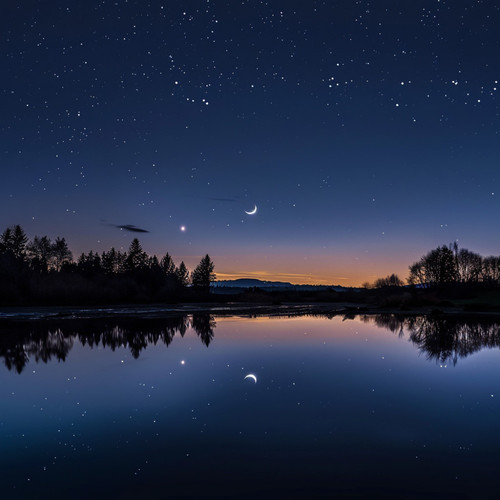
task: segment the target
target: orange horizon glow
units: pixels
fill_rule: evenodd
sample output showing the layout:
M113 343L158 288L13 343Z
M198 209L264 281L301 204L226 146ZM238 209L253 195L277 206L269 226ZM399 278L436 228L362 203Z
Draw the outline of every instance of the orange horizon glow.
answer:
M215 265L216 281L242 279L259 279L263 281L274 281L289 282L296 285L322 285L331 286L338 285L348 287L360 287L365 283L373 283L376 279L385 277L392 274L397 274L404 282L408 276L408 266L416 260L413 256L383 253L364 255L318 255L299 258L292 255L277 254L259 255L233 255L209 254ZM182 259L191 272L198 264L202 256L191 255ZM181 259L174 256L174 262L178 265Z
M226 273L220 272L215 273L217 277L216 281L220 281L242 279L258 279L262 281L269 281L288 282L294 285L316 285L333 286L360 287L365 283L373 283L376 279L385 277L393 273L393 271L382 274L372 274L369 276L364 275L359 277L355 276L349 277L327 276L322 276L311 274L303 274L275 273L263 271L246 271L242 272L230 272ZM394 272L405 282L407 276Z
M397 248L390 252L383 250L368 253L364 251L345 251L337 254L321 253L307 253L295 252L287 254L279 252L263 254L225 255L218 254L210 255L215 265L216 280L231 280L243 278L288 282L293 284L359 287L366 283L373 283L376 279L385 277L392 274L397 274L404 282L408 276L409 266L419 258Z
M232 267L219 266L215 269L217 281L241 279L259 279L263 281L275 281L288 282L298 285L325 285L330 286L337 285L349 287L361 287L365 282L372 283L377 279L385 277L391 274L397 274L404 282L408 275L408 264L379 262L372 264L365 263L349 267L339 266L338 270L329 266L325 265L325 272L321 272L319 263L310 267L310 273L305 264L301 269L296 269L295 272L289 272L284 265L278 270L267 269L260 267L252 269L237 270Z
M257 279L264 281L275 281L288 282L295 285L317 285L355 287L360 287L365 283L373 283L376 279L385 277L394 273L405 283L409 273L409 266L418 260L426 250L415 247L410 248L394 244L391 248L383 247L359 247L355 246L343 248L338 252L327 253L320 249L308 249L284 247L273 247L264 252L259 248L252 253L230 249L224 254L220 248L192 249L187 254L175 249L170 254L176 267L183 261L191 273L204 257L207 253L215 264L216 280ZM155 246L143 245L144 249L148 255L157 255L159 259L165 254L164 250ZM126 251L127 247L121 247L121 251ZM89 252L84 248L78 251ZM75 256L80 254L74 251Z
M264 281L274 281L289 282L295 285L322 285L331 286L338 285L348 287L360 287L365 283L373 283L376 279L385 277L392 274L397 274L404 282L408 276L408 266L420 258L418 251L415 255L409 255L405 252L390 253L380 252L367 253L353 250L352 253L309 255L278 253L261 254L263 253L248 254L244 253L224 254L213 252L209 250L208 253L215 265L216 280L257 279ZM175 253L170 254L176 267L183 261L190 272L194 270L206 253L188 255ZM150 255L157 255L160 260L164 252L156 248L146 248L145 251ZM90 251L86 248L78 248L74 255ZM122 251L127 251L123 246Z

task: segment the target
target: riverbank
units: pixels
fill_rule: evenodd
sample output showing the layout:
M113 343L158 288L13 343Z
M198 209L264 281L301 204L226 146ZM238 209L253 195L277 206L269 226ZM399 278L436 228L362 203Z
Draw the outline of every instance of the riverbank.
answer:
M330 317L338 316L371 315L390 314L400 316L416 316L427 315L440 316L500 316L500 312L496 310L473 310L455 305L439 307L429 306L407 307L403 308L368 305L364 303L348 302L329 303L321 302L312 303L292 302L276 304L235 302L231 303L200 302L199 303L132 305L88 306L80 307L76 306L8 307L0 308L0 325L10 322L52 320L100 319L111 318L160 319L188 315L212 315L218 317L230 316L253 317L261 316L274 317L313 315L320 315Z

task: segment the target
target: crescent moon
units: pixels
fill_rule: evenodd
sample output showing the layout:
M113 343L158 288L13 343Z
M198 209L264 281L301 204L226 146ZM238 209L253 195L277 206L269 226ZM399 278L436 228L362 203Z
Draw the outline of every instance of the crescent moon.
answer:
M251 374L247 374L244 378L244 380L249 378L253 379L256 384L257 382L257 378L254 374L250 373Z
M246 214L251 215L255 214L257 211L257 206L255 205L253 210L249 211L245 211Z

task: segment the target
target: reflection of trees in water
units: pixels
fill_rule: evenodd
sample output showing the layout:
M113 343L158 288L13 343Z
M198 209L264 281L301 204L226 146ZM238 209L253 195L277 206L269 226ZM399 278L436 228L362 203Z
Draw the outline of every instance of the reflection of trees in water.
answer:
M407 330L410 341L426 354L428 359L443 363L451 363L456 364L460 358L464 358L484 348L500 348L500 325L498 321L473 318L455 318L444 316L420 316L408 317L389 315L362 316L361 319L366 322L374 322L377 326L386 328L402 337Z
M160 319L146 319L106 320L64 320L56 326L51 323L44 324L40 323L35 324L11 323L8 328L0 328L0 356L9 370L15 369L20 374L31 358L38 362L46 363L53 359L64 361L72 347L76 337L83 346L87 345L92 348L100 346L114 350L118 348L128 348L135 359L150 344L163 344L168 347L177 333L183 337L190 325L207 347L213 339L216 322L213 315L197 314L192 317L184 316Z
M46 363L53 358L57 359L59 361L65 361L67 355L73 346L73 336L65 337L65 336L61 329L58 328L53 331L48 331L46 336L41 339L28 341L24 346L28 356L33 356L36 362L42 362Z
M100 345L105 348L109 348L113 351L119 348L129 348L134 358L138 358L141 352L150 344L156 345L162 343L167 346L170 345L176 333L180 333L183 336L188 326L189 321L187 317L180 317L176 318L169 318L162 321L135 320L124 324L106 324L98 326L94 330L88 331L79 329L74 334L83 345L88 345L92 348Z
M404 335L403 334L404 322L406 318L401 317L389 314L384 314L380 315L365 315L359 316L360 320L366 323L374 322L378 327L383 328L389 329L392 333L396 333L400 336ZM352 317L349 319L353 319Z
M46 363L54 359L64 362L76 339L84 346L109 348L114 351L118 348L127 348L136 359L148 345L163 344L168 347L177 333L184 336L190 326L208 348L213 339L216 322L213 315L200 313L191 315L167 318L138 318L95 320L88 319L76 320L62 320L58 322L18 323L2 324L0 328L0 355L8 369L21 373L30 359ZM388 329L402 338L407 331L410 340L417 348L426 354L428 359L443 363L457 363L459 358L463 358L484 348L500 348L500 323L493 320L428 316L414 316L408 317L390 314L358 316L361 321L368 323L374 323L379 327ZM343 319L355 319L346 315Z
M214 335L214 328L216 327L216 323L215 319L213 315L201 314L193 314L192 321L192 326L204 344L208 347L213 339Z
M24 367L27 364L29 357L22 344L4 345L2 344L0 347L0 357L3 357L6 367L10 370L14 369L20 374Z

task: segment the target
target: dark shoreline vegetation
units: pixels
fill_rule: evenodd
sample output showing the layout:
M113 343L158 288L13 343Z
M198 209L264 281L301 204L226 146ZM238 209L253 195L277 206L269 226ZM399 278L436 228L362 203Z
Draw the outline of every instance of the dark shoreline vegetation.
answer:
M7 369L21 373L29 362L46 363L54 360L65 361L76 341L91 348L127 349L136 360L149 344L169 346L177 334L183 338L188 330L193 331L207 348L215 338L218 315L201 312L164 317L152 317L82 318L54 318L43 321L3 321L0 342L0 357ZM303 316L330 319L339 316L343 321L358 319L366 323L374 323L377 327L385 329L402 338L406 336L429 361L456 365L459 360L485 348L500 348L500 319L489 317L444 316L389 314L359 314L338 312L333 314L283 314L278 317Z
M143 250L137 238L133 239L126 253L113 248L100 254L96 252L83 253L75 260L64 238L56 238L55 242L46 236L40 237L36 236L30 242L20 226L16 225L6 229L0 237L0 306L49 305L89 305L131 303L173 302L198 300L208 295L210 283L215 280L214 265L208 255L202 258L198 266L190 273L182 260L177 267L168 253L159 259L156 255L150 256Z
M177 267L168 253L161 257L147 255L135 237L125 253L112 248L108 251L83 253L75 260L64 238L35 237L30 242L20 225L7 227L0 237L0 306L88 306L134 304L190 304L201 302L212 304L265 304L273 306L292 303L303 304L351 304L354 310L390 310L430 312L438 313L453 310L471 312L500 312L500 257L483 257L466 249L459 249L457 245L443 246L432 250L409 267L409 276L406 284L395 274L377 280L372 284L366 283L360 288L345 288L342 292L325 286L312 291L292 288L267 290L255 287L235 292L228 288L222 293L211 293L210 284L215 281L214 264L208 255L202 258L198 266L190 273L183 261Z

